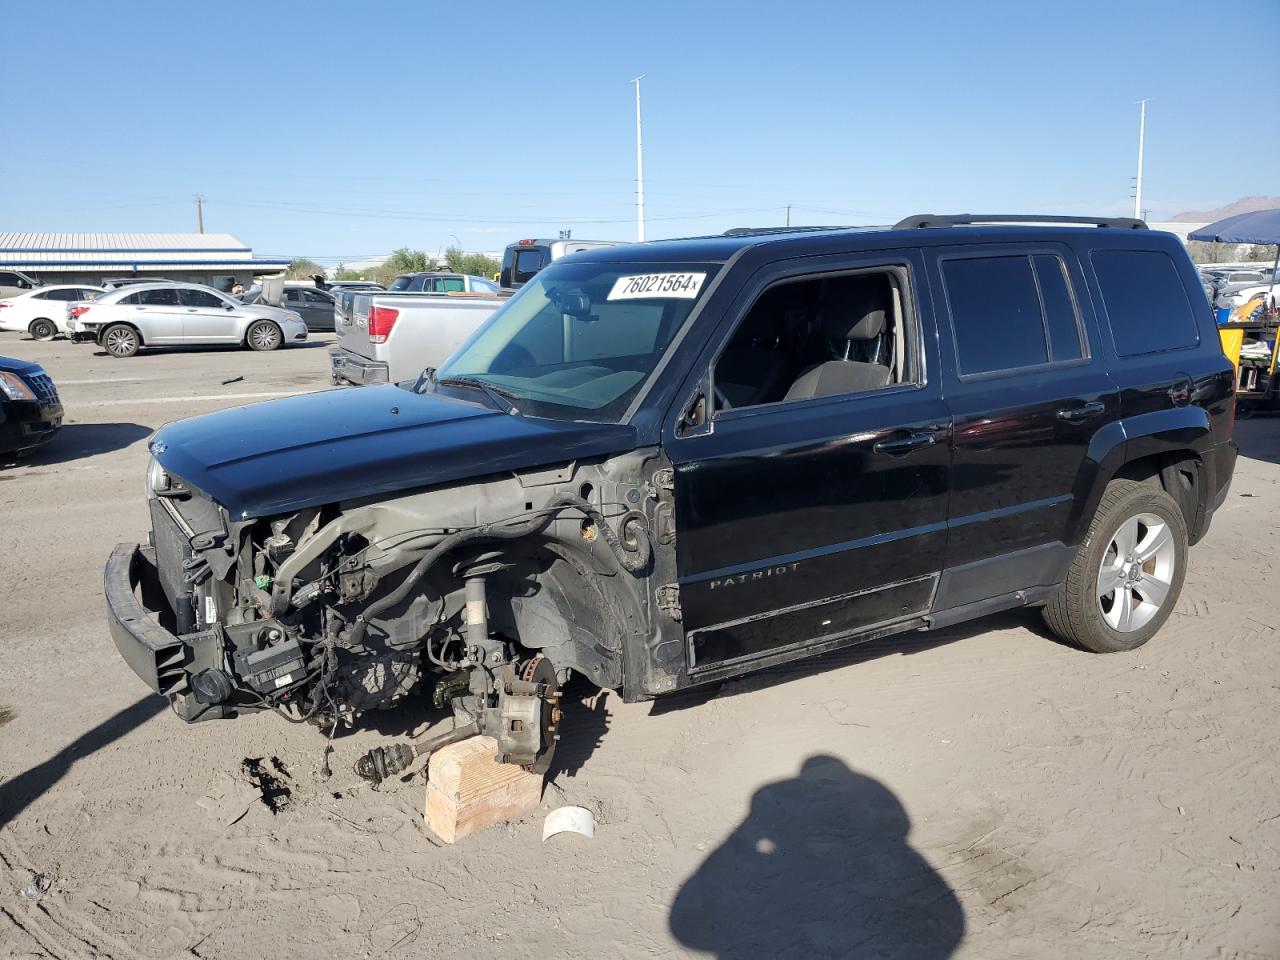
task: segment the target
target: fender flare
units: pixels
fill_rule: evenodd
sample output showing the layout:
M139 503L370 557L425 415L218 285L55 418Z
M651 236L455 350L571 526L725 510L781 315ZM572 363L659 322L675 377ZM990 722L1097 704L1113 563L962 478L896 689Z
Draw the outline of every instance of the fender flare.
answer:
M1185 406L1150 412L1113 421L1097 431L1089 443L1085 465L1093 465L1092 478L1088 477L1088 470L1082 470L1078 483L1086 489L1077 490L1076 502L1081 506L1073 513L1068 542L1076 545L1083 541L1106 487L1127 463L1151 456L1190 454L1198 460L1202 473L1196 486L1198 499L1189 526L1194 534L1206 509L1209 490L1213 489L1213 478L1207 471L1213 470L1213 458L1208 455L1214 443L1208 411L1198 406Z

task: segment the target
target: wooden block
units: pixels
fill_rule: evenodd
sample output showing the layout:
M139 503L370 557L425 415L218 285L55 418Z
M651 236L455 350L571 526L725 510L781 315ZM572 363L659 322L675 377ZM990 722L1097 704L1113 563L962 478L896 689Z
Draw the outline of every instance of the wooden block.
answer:
M428 781L424 816L427 824L444 842L451 843L492 824L516 818L536 808L541 800L543 777L516 765L496 762L497 744L493 738L477 736L442 748L431 755L428 766Z

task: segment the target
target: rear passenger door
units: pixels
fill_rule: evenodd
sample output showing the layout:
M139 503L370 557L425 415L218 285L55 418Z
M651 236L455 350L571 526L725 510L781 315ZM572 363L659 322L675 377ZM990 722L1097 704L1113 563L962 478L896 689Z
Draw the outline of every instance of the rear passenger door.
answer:
M170 287L139 291L129 296L124 302L131 305L127 319L135 321L148 345L182 343L184 336L184 315L180 310L177 289Z
M300 302L292 306L299 309L309 331L331 331L335 329L334 312L334 299L323 291L304 288L297 291L300 296Z
M940 582L935 610L940 611L1060 581L1074 554L1074 542L1098 466L1090 459L1090 444L1101 431L1120 434L1118 393L1098 348L1098 333L1079 261L1065 244L937 247L931 254L931 272L938 295L945 395L954 420L946 570Z

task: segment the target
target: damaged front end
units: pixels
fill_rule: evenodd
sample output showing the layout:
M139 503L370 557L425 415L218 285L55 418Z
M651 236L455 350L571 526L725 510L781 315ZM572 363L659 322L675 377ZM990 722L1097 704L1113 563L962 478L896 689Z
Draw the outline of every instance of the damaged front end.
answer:
M373 751L357 769L374 782L405 767L418 755L476 732L497 739L499 759L545 771L558 736L560 686L576 670L601 687L620 688L628 648L668 640L652 623L653 530L670 512L663 486L653 480L661 465L657 455L635 451L595 463L516 473L393 497L310 506L273 517L235 520L213 499L152 461L147 484L152 527L149 544L120 544L106 566L106 595L112 635L126 663L188 723L271 709L292 722L312 722L332 732L361 714L419 694L454 710L453 728L420 744Z

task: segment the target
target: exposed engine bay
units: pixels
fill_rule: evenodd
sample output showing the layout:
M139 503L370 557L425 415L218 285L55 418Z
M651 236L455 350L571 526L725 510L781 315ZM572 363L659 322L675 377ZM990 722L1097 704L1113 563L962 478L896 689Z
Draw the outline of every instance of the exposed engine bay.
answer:
M622 688L627 650L640 646L649 665L672 659L681 644L654 622L653 570L674 561L655 558L655 543L674 540L669 495L657 453L638 451L608 460L512 474L404 495L322 505L259 519L233 520L221 506L153 461L147 477L155 568L164 598L160 624L182 640L183 662L165 692L179 716L190 722L270 709L293 723L311 722L332 734L367 711L391 706L413 695L453 710L453 727L422 742L374 750L357 765L357 772L376 783L442 744L478 733L497 739L500 760L545 772L559 735L561 687L575 670L600 687Z

